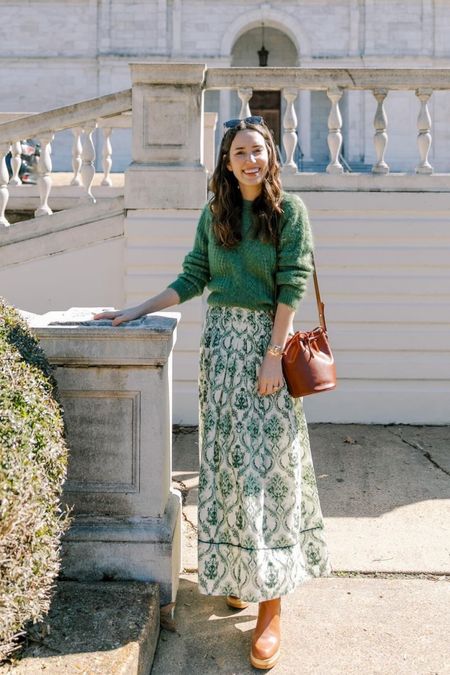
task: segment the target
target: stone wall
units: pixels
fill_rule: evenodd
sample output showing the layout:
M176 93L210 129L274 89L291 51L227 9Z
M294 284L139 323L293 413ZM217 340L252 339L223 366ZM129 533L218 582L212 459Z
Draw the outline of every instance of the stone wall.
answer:
M300 193L309 210L315 240L318 271L331 341L336 357L339 385L336 391L304 399L309 422L445 424L450 404L450 371L446 358L449 331L448 300L450 291L447 242L449 193L321 192L304 190ZM191 248L199 211L146 211L127 215L128 250L125 285L128 305L133 305L162 290L180 271L183 257ZM207 304L205 295L176 307L182 315L174 355L174 418L178 423L197 424L197 394L198 350L201 327ZM296 329L314 328L318 321L312 285L296 314ZM426 347L427 335L433 347Z
M224 12L224 4L213 0L99 0L65 0L64 4L56 0L32 0L28 2L1 0L0 57L5 63L14 58L13 70L21 63L46 57L45 68L53 64L62 64L62 59L103 59L131 58L135 56L181 58L229 58L233 45L242 34L264 23L286 33L296 45L302 66L311 58L371 57L393 59L408 57L410 66L415 59L450 57L448 34L450 27L450 7L448 3L428 0L336 0L331 4L326 0L284 0L262 3L257 0L228 0ZM82 77L77 81L72 81L73 91L87 83ZM10 29L20 18L20 35Z
M39 314L72 306L123 306L126 300L123 276L125 252L123 199L105 201L105 203L65 210L33 220L18 222L7 228L1 228L0 264L0 289L10 303L24 310ZM26 191L31 186L22 186ZM30 238L30 228L33 232Z

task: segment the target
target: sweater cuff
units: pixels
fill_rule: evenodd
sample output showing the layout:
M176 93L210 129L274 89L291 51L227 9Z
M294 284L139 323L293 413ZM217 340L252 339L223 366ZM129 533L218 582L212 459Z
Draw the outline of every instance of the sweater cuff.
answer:
M298 306L303 295L303 290L297 289L287 286L283 286L280 290L278 294L277 303L282 303L287 305L291 307L292 309L297 310Z
M167 288L171 288L176 291L180 298L180 305L196 295L196 290L191 285L187 284L183 279L177 279L167 286Z

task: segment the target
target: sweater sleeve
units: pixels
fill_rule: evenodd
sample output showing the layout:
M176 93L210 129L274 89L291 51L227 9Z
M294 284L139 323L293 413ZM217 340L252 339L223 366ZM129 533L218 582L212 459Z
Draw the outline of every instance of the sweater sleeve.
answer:
M208 203L203 209L197 227L193 248L185 257L182 266L184 271L178 275L177 279L167 286L173 288L178 294L180 298L180 304L198 295L201 295L206 285L210 279L210 271L208 253L208 234L210 222L210 211Z
M277 294L277 302L285 304L296 310L298 305L306 290L307 280L313 269L311 254L313 250L313 243L307 210L301 199L295 195L291 195L283 201L283 214L278 252L278 260L276 276Z

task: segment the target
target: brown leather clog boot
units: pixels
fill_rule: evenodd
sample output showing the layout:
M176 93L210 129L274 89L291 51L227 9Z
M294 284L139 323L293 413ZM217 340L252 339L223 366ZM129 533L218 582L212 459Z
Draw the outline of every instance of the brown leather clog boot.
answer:
M234 609L244 609L248 607L249 603L240 599L239 597L231 595L226 596L226 602L228 606Z
M250 660L253 667L266 670L271 668L278 662L280 655L280 623L281 601L280 597L276 599L260 602L257 623L253 634Z

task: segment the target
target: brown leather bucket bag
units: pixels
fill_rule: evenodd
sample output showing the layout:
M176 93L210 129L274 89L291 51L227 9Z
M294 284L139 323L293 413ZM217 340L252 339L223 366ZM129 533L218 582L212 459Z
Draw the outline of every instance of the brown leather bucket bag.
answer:
M287 340L282 357L283 373L290 395L294 397L301 397L312 394L331 390L336 387L336 372L334 358L329 344L324 312L324 304L321 300L314 258L312 255L314 269L313 274L316 298L319 316L319 326L308 332L298 331Z

